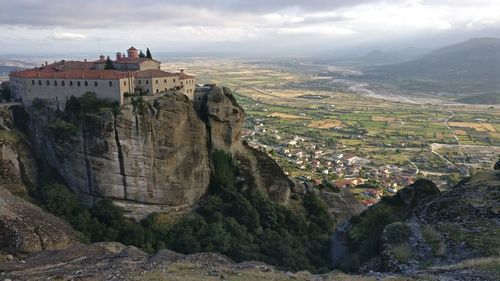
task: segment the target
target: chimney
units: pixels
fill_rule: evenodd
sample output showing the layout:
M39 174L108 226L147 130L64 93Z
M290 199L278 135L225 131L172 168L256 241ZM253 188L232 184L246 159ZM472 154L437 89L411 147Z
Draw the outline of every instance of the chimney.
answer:
M100 55L99 60L104 60L105 58L105 56L104 55Z

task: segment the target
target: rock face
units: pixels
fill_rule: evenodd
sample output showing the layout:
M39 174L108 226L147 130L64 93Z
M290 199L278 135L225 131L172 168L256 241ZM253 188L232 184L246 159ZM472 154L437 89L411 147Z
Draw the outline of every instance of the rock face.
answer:
M0 249L4 249L15 252L22 252L27 253L36 252L44 250L56 250L63 249L77 242L77 235L70 226L62 220L45 212L38 207L13 195L2 187L0 185Z
M432 182L422 180L401 190L397 195L406 205L409 211L405 221L395 222L385 226L381 239L381 260L382 270L407 274L426 269L430 266L448 266L470 260L489 259L500 256L500 227L498 223L499 214L500 182L500 171L496 170L491 172L479 174L462 182L451 190L441 193Z
M26 140L25 136L18 132L16 132L13 117L13 112L3 107L0 111L0 185L12 192L17 193L25 193L28 187L36 186L38 169L29 144Z
M79 197L90 204L101 198L110 198L118 205L129 211L129 216L141 218L152 212L174 212L190 210L206 192L210 182L211 172L211 152L215 150L223 150L246 157L254 154L251 149L244 147L239 139L244 118L244 111L236 102L228 89L215 88L207 92L199 104L195 104L181 93L170 93L150 102L124 106L115 117L110 110L96 114L87 114L81 121L77 135L61 140L56 139L47 134L47 127L54 115L46 112L32 112L31 134L37 148L49 164L57 170ZM272 197L286 203L288 186L287 178L282 173L257 183L271 182L265 187L257 186L265 191L273 191ZM260 165L250 161L255 167Z

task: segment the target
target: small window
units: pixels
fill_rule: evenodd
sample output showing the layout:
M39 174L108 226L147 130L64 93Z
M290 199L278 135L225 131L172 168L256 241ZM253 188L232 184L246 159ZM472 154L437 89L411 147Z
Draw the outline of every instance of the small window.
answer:
M125 81L123 83L125 87L127 84L127 82Z
M146 80L146 84L149 84L149 80Z
M167 88L165 88L165 92L167 92Z
M146 92L149 93L150 92L148 88Z
M32 80L32 85L35 85L35 80Z
M167 79L164 79L164 83L167 83Z
M96 81L94 81L94 86L97 87L98 86L98 82Z
M155 84L158 84L158 80L155 80Z
M78 88L79 87L81 86L81 82L79 80L77 83Z
M88 85L88 81L85 81L84 84L87 88Z
M139 79L138 84L141 85L142 81L140 80Z
M65 81L61 81L61 85L64 86L65 86Z
M73 86L73 81L70 81L69 86Z
M109 81L109 87L112 87L113 86L112 81Z
M40 79L38 82L38 86L39 84L41 87L42 83Z
M156 89L156 93L159 93L159 89Z
M50 81L48 79L46 82L47 87L48 86L50 86Z
M57 86L58 85L57 81L54 81L54 86Z
M173 80L174 84L176 81L174 78Z

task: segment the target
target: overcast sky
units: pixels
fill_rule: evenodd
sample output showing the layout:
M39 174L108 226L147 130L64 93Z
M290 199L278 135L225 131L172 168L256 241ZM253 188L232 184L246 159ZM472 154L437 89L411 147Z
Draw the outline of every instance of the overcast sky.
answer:
M141 49L148 47L154 52L195 51L199 52L228 51L256 54L312 54L316 52L356 49L393 49L409 47L433 48L479 36L500 37L500 0L401 0L382 1L368 0L151 0L102 1L98 0L0 0L0 54L28 54L71 53L98 54L100 45L102 53L110 55L117 51L123 51L131 45Z

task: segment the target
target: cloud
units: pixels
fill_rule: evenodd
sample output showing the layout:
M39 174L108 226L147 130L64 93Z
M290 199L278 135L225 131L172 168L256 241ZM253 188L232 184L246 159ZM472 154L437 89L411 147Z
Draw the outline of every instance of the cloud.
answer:
M58 40L83 40L89 38L84 34L77 33L63 32L54 32L50 38Z
M28 38L34 42L43 42L48 47L53 42L76 48L84 41L94 45L98 38L106 45L127 42L148 42L149 46L180 46L186 42L194 44L201 42L261 42L258 46L263 48L272 44L282 46L296 44L315 44L310 40L321 40L322 44L331 41L333 46L355 41L372 42L382 39L393 40L418 34L471 31L479 34L484 30L492 30L500 27L500 1L496 0L302 0L112 0L105 1L97 0L74 1L70 0L0 0L0 33L4 38L15 38L8 43L10 47L22 38Z

